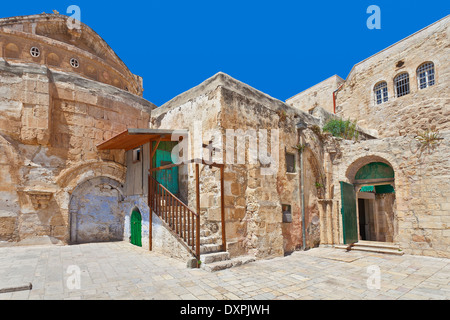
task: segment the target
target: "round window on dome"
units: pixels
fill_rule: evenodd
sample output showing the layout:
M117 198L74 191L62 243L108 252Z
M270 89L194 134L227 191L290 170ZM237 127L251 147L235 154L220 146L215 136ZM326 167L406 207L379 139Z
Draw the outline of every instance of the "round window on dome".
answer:
M30 50L30 54L31 56L36 58L40 56L40 52L39 48L35 47L32 47Z
M77 59L73 58L70 60L71 67L72 66L74 68L78 68L79 66L79 61Z

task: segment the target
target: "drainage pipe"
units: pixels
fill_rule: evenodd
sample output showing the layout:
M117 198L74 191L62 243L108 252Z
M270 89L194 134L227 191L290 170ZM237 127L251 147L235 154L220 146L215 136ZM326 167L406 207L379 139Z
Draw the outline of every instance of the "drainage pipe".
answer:
M299 150L300 172L300 188L301 214L302 236L302 250L306 250L306 238L305 215L305 208L304 185L304 162L303 157L304 147L300 149ZM302 131L307 128L307 125L303 122L297 123L298 139L299 145L302 146L303 139L302 138Z

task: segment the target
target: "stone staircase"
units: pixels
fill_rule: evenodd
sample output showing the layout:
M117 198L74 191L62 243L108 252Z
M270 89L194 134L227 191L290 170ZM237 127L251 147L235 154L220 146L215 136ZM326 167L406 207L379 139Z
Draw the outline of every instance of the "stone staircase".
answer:
M201 262L200 267L209 271L217 271L248 263L256 260L254 257L244 256L237 257L232 259L229 253L223 250L222 245L222 239L216 235L212 235L210 230L206 229L202 229L199 214L195 212L162 185L154 178L149 175L149 190L153 190L149 193L149 206L153 212L160 218L163 225L189 252L194 257L187 261L188 268L194 268L198 267L198 260L199 256Z
M361 240L351 245L335 245L334 247L338 249L343 249L349 251L361 251L379 253L397 255L402 255L405 253L401 250L400 246L395 243L372 241Z
M256 260L253 256L242 256L231 258L229 252L222 251L222 245L216 243L221 239L213 235L211 235L209 230L201 230L200 237L200 251L201 268L208 271L213 272L222 270L233 267L238 266L252 262Z

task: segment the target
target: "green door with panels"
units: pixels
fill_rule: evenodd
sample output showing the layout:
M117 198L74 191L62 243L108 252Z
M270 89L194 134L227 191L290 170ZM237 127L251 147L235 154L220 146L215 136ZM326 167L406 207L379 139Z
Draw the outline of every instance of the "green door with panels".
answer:
M139 211L139 210L136 209L132 211L131 220L130 218L131 234L131 244L141 247L142 247L142 238L141 240L142 232L142 217Z
M357 224L356 198L356 193L353 185L344 182L340 182L341 188L341 210L343 225L343 236L344 244L350 244L354 243L358 241Z
M173 167L173 168L156 171L156 180L169 190L172 194L177 195L179 191L178 174L178 167ZM176 142L161 142L158 147L156 151L155 156L153 160L153 167L159 167L170 164L173 164L172 157L172 151L173 147L178 143Z

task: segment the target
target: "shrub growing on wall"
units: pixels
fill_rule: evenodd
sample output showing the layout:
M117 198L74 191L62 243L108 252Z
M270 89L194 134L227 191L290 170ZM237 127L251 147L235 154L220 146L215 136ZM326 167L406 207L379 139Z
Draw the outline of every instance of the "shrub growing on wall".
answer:
M328 120L328 121L323 128L323 131L330 132L333 136L338 137L349 140L353 139L357 140L359 136L357 129L356 121L351 121L350 119L346 120L335 118Z

